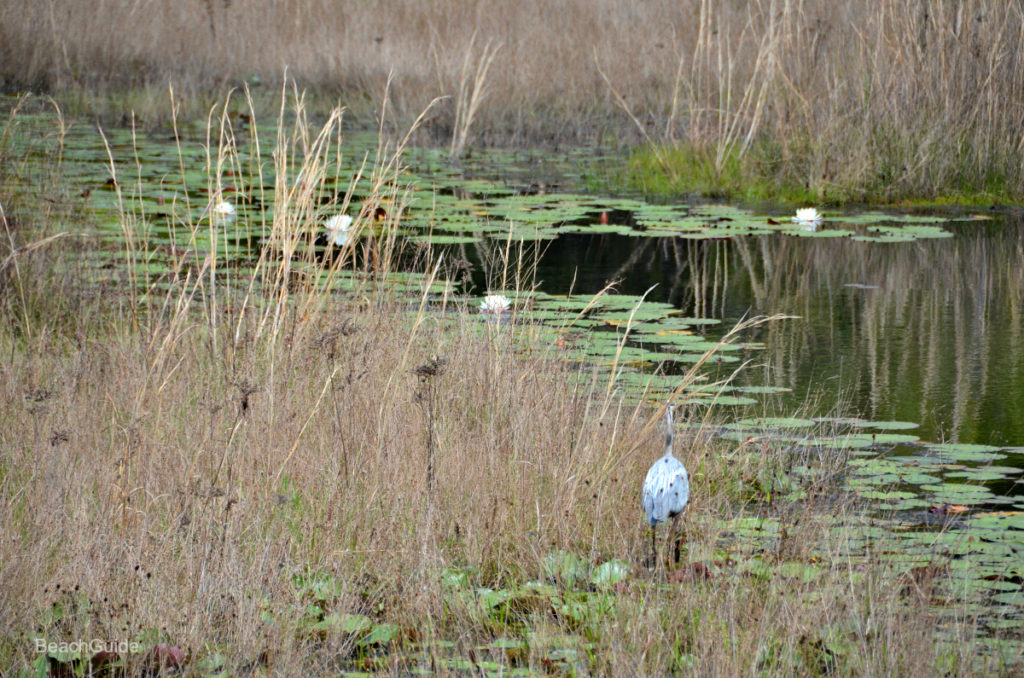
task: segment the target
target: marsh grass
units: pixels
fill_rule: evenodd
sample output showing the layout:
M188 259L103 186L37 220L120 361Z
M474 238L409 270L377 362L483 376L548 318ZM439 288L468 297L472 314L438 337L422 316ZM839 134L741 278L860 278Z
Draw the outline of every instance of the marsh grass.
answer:
M322 190L322 178L345 147L337 110L321 128L307 124L300 97L283 97L275 168L274 215L250 278L196 247L161 281L133 271L143 240L125 237L123 287L92 287L75 260L93 241L65 236L61 248L18 244L44 242L62 222L86 233L90 224L60 197L60 181L45 187L53 202L15 199L18 213L4 220L18 265L3 268L4 321L0 327L3 456L0 460L0 662L22 669L39 661L32 640L125 639L183 647L190 670L296 674L359 667L400 674L427 663L440 673L457 672L442 660L441 640L474 666L495 638L525 640L521 655L487 655L534 672L662 675L670 673L817 675L970 675L1008 668L981 652L970 615L951 622L960 644L936 643L930 601L906 593L899 571L879 560L852 558L834 521L856 510L849 503L796 503L784 528L755 548L737 541L729 522L779 519L757 481L791 464L781 445L730 446L697 433L677 451L692 471L693 499L685 517L686 559L662 581L642 567L648 540L636 499L644 471L660 450L659 415L646 405L627 406L607 390L608 374L580 366L543 341L511 340L520 324L481 323L470 303L442 298L450 314L427 304L426 284L444 266L424 257L425 291L409 300L382 284L399 247L393 234L401 217L400 152L394 145L365 168L375 187L356 210L347 193ZM297 244L315 237L322 216L345 206L363 223L383 199L390 200L389 221L352 245L326 265L327 276L292 276L298 265L315 263ZM610 591L546 576L545 557L554 550L578 555L588 567L620 558L630 576ZM232 134L222 106L210 115L210 199L218 197L230 166L244 167L245 142ZM315 626L333 613L361 615L396 631L386 641L368 646L338 625ZM480 587L507 591L534 579L553 588L482 609ZM179 225L214 242L222 226L212 214L195 221L182 210ZM523 257L509 247L495 258L495 281L512 281ZM813 580L775 570L785 563L816 568ZM152 655L126 656L127 674L142 673ZM358 282L335 292L330 277L347 271ZM126 205L123 216L126 234L138 227ZM432 404L423 417L424 388ZM424 646L429 659L412 658Z
M201 116L226 87L249 82L262 106L272 109L286 72L312 93L322 116L341 100L356 124L375 127L382 113L375 105L391 81L390 129L406 129L431 100L442 98L420 129L456 156L473 143L563 144L602 141L633 146L643 141L665 183L641 175L633 181L676 194L706 191L743 198L749 183L761 192L792 201L1019 200L1024 191L1021 157L1024 18L1019 4L992 0L951 3L938 0L861 0L838 7L824 0L758 0L750 3L567 1L547 7L491 0L466 8L460 2L306 2L296 5L259 0L186 0L169 6L119 2L34 3L0 9L0 75L7 90L51 92L75 112L100 113L108 120L129 120L130 110L149 125L167 122L167 83L189 117Z

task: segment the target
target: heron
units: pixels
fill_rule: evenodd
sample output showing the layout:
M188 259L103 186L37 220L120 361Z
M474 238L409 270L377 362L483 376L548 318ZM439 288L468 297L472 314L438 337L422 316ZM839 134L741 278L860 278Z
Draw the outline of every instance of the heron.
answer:
M678 517L688 502L690 490L687 471L682 462L673 455L674 431L673 426L674 414L674 404L669 403L666 408L666 437L665 454L652 465L648 471L642 488L642 509L651 528L652 542L652 550L655 566L658 562L655 531L657 524L672 518L669 535L674 532Z

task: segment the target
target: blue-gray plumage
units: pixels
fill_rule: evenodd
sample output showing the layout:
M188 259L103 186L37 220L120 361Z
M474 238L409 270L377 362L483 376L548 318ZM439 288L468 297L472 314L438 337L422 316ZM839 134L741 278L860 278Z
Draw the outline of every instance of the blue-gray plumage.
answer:
M644 481L642 493L642 507L648 523L652 529L652 549L656 552L653 529L659 523L678 516L687 504L689 497L689 480L685 466L673 454L674 433L673 428L673 404L668 404L666 411L666 424L667 428L665 454L650 467Z

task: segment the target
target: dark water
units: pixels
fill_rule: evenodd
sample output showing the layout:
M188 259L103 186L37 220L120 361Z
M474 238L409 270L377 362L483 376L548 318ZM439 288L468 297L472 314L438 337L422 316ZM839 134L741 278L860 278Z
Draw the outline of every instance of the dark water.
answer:
M1024 445L1024 219L1003 215L988 221L954 222L946 226L956 237L901 243L863 243L844 239L795 238L778 235L715 240L645 239L614 235L567 235L548 243L537 273L541 288L548 292L594 293L614 279L622 293L641 294L657 283L648 299L671 302L688 315L718 318L727 326L745 316L781 313L800 317L775 323L753 335L767 344L762 367L752 367L746 379L793 389L777 403L781 414L790 414L810 403L810 415L852 415L873 419L919 422L922 440L1015 446Z

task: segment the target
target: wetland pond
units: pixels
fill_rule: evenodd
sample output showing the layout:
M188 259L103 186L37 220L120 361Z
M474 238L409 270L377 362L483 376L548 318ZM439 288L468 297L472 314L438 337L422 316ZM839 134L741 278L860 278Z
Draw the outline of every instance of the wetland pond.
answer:
M845 548L856 554L871 540L876 551L911 568L940 560L948 564L947 597L984 611L986 633L1018 643L1024 620L1024 314L1024 220L1013 214L909 214L877 210L827 211L820 227L794 223L788 210L737 207L702 202L655 204L633 197L609 197L594 189L608 166L590 152L476 151L455 167L436 151L410 148L396 194L405 205L396 235L409 251L443 253L460 275L433 288L476 307L485 293L505 294L513 300L512 325L540 327L587 365L610 364L618 354L618 388L626 399L658 401L675 388L680 376L736 322L747 316L783 314L793 317L752 328L705 366L709 378L688 393L692 423L713 406L716 435L739 443L767 439L818 456L849 450L850 460L840 482L866 503L860 531ZM140 253L133 265L152 291L180 252L216 250L219 262L250 262L269 233L274 204L273 130L256 130L263 150L234 152L212 180L210 160L198 134L178 145L171 137L105 129L121 186L109 181L111 162L102 138L88 126L76 125L64 137L61 179L86 207L104 245L84 259L98 284L124 282L124 251L116 246L130 230ZM376 137L349 135L323 182L336 202L376 147ZM511 249L535 265L535 291L502 290L500 258ZM215 228L182 228L202 221L218 183L238 212ZM777 538L779 523L766 519L735 526L752 548ZM52 134L27 134L27 153L53 154ZM352 213L371 186L364 173L352 195ZM706 386L744 362L748 365L725 387ZM419 290L421 275L394 275L394 284ZM321 253L327 244L322 233L307 245ZM592 297L615 280L615 293ZM783 483L775 492L799 491ZM815 577L812 564L800 576ZM334 281L343 294L346 279Z

